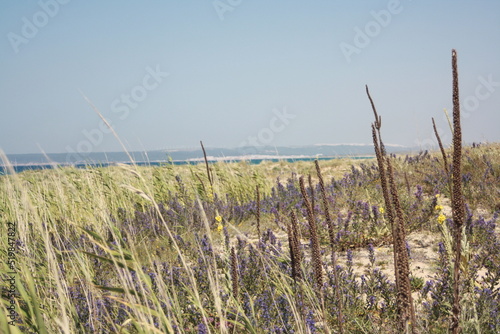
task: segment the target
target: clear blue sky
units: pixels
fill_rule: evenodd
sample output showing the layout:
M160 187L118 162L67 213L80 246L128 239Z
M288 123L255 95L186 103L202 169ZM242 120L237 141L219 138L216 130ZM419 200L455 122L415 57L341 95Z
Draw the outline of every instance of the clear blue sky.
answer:
M230 0L176 1L102 1L52 0L30 1L6 0L0 3L0 109L0 148L9 153L117 151L122 150L114 136L109 133L82 94L89 98L112 125L129 150L140 150L198 147L200 139L208 147L236 147L244 143L252 145L304 145L324 143L370 143L373 115L363 87L367 83L383 121L382 133L386 143L415 146L432 143L431 117L435 117L446 143L451 138L442 108L451 109L451 48L458 51L465 142L500 141L500 1L299 1Z

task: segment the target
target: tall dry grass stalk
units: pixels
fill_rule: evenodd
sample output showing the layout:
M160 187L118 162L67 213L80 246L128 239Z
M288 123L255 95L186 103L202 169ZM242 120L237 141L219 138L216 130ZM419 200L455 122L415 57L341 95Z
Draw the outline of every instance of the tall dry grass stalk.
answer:
M315 280L314 288L313 289L319 301L318 306L319 306L318 315L322 317L320 323L323 323L323 329L325 333L330 333L330 330L326 322L327 315L324 301L323 280L323 266L321 256L315 213L305 188L305 183L302 175L299 179L300 190L302 194L303 200L307 213L307 218L309 225L311 248L311 259L313 268L313 272ZM309 177L309 181L311 185L311 196L313 196L312 183L310 175Z
M293 294L295 299L295 303L298 307L297 314L297 318L301 319L300 324L305 324L306 317L304 311L304 296L303 285L301 281L302 277L302 268L301 264L302 260L302 255L300 247L300 241L299 230L296 215L292 209L290 212L290 223L286 223L286 228L288 236L289 248L291 261L292 273L292 277L294 281L294 285L295 291Z
M337 316L339 325L339 333L344 333L343 326L343 309L342 300L341 300L339 283L337 267L336 249L334 226L333 222L331 218L325 186L320 166L318 160L315 160L315 165L317 174L319 181L320 190L321 194L324 213L328 228L328 232L331 249L331 254L332 268L334 276L335 291L335 295L337 299L338 303L338 312Z
M238 294L239 290L238 281L239 280L237 259L234 247L231 247L231 275L232 287L233 295L235 299L238 299Z
M395 252L397 256L397 268L399 279L397 298L401 313L401 324L404 330L410 323L411 332L414 332L415 324L415 315L412 297L411 293L410 276L409 260L405 242L406 236L404 218L400 203L398 194L394 179L394 175L392 165L389 159L387 159L387 168L389 179L389 183L393 206L395 210L395 221L396 237Z
M449 171L447 158L443 145L435 124L434 118L432 118L433 129L438 142L438 143L443 159L444 166L446 174L449 175Z
M332 262L335 261L335 237L334 226L333 222L331 218L326 191L323 178L319 164L318 160L315 160L315 164L317 175L319 180L320 192L321 192L323 208L328 228L329 239L332 249Z
M301 267L301 262L302 258L301 257L299 239L297 219L293 210L290 213L290 220L291 218L290 224L287 224L287 228L289 244L291 261L292 267L292 276L295 282L296 282L302 278Z
M375 122L372 125L372 135L380 176L383 195L388 217L391 227L393 239L394 258L395 278L396 282L397 298L398 320L399 330L405 333L415 333L415 314L411 292L409 262L408 254L405 243L406 236L404 218L400 203L398 194L394 179L394 174L391 162L387 157L385 147L382 140L380 132L381 126L381 116L379 116L369 92L368 86L366 86L366 92L370 101L375 118Z
M452 214L455 230L455 258L453 278L453 301L451 331L455 334L460 333L460 315L461 311L460 304L460 293L459 289L460 279L460 266L462 255L462 230L465 218L465 207L462 186L461 164L462 154L462 139L460 117L460 109L457 62L457 54L455 49L452 49L453 92L452 94L453 102L453 150L452 173Z
M411 188L410 183L408 178L408 174L405 170L404 174L405 182L407 190L408 197L409 196L411 195Z
M385 167L384 163L384 159L385 155L382 154L379 141L377 134L377 120L375 124L376 125L372 125L372 135L379 171L381 184L384 201L386 208L387 216L390 224L393 240L393 245L397 244L395 238L397 234L395 229L394 220L394 213L390 197ZM397 270L395 270L395 277L396 287L399 283L399 274ZM394 267L397 268L397 254L393 252ZM378 118L374 106L372 102L372 106L376 116L376 120ZM367 92L371 102L371 99L367 87Z
M200 143L203 152L206 169L207 175L209 181L210 187L210 193L213 197L213 190L214 192L213 185L213 180L209 166L205 149L203 144L201 140Z
M259 187L260 186L256 185L256 223L258 239L260 242L261 238L260 219L260 194Z
M309 173L308 178L308 183L310 191L310 195L311 205L313 212L314 216L316 214L315 209L316 204L315 201L315 193L313 185L311 173L310 175Z

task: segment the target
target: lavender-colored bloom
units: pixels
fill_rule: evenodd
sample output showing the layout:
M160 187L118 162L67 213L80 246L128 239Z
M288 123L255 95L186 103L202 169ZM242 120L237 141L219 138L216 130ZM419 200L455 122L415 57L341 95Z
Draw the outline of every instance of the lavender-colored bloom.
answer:
M372 208L372 213L375 221L377 221L379 218L379 207L377 205L373 205Z
M200 334L208 334L209 332L205 324L203 322L201 323L197 326L197 333Z
M346 257L347 255L347 265L350 267L352 267L353 262L353 258L352 251L353 250L349 249L347 251Z
M471 173L467 173L463 175L462 176L462 181L464 186L467 186L470 182L472 179L472 175Z
M410 258L411 260L412 256L410 246L408 242L406 241L405 240L405 245L409 259Z
M418 201L422 201L423 197L423 189L421 185L418 185L416 186L417 190L414 194Z
M206 236L208 235L204 235L202 239L201 240L202 251L206 253L210 254L214 251L213 250L208 237Z
M372 268L373 267L375 263L375 259L374 248L372 244L370 243L368 246L369 256L369 260L371 264Z
M312 310L309 310L306 316L306 324L311 333L315 333L317 332L316 323Z
M443 242L439 242L438 245L438 253L441 255L446 255L446 249Z
M223 226L223 230L224 238L226 249L229 249L230 243L230 236L228 230L226 226Z
M367 307L368 309L372 309L372 308L376 307L377 299L374 295L370 295L367 299Z

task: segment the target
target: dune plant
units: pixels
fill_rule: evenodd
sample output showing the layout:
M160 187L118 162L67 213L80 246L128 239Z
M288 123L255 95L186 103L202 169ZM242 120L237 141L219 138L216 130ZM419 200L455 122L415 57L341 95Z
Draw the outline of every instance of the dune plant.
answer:
M457 58L456 50L452 49L453 94L453 151L452 174L452 210L454 226L455 250L455 263L453 275L453 314L451 328L452 332L456 334L461 331L460 324L460 266L462 254L462 232L465 216L465 207L462 186L462 173L461 169L462 151L462 137L460 117L460 107L458 79Z
M322 295L323 283L323 268L321 256L318 236L316 218L312 206L305 188L304 182L304 178L301 176L299 180L300 184L300 188L303 196L304 205L307 212L307 219L310 233L312 256L311 254L315 279L316 289L319 297L323 296Z
M399 329L407 333L415 333L415 315L410 283L410 274L408 254L405 245L406 236L405 227L405 222L399 199L398 192L394 180L394 174L391 160L387 157L385 147L382 140L380 132L381 126L381 116L378 115L372 99L369 93L368 86L366 86L366 92L370 101L375 118L375 122L372 125L372 133L376 156L379 167L380 178L390 223L392 227L394 258L394 263L397 293L397 302L399 318Z
M292 276L295 282L296 282L302 278L301 267L302 256L300 248L300 244L297 223L295 214L292 210L290 213L290 224L287 223L287 231L291 262Z
M343 303L340 293L339 280L337 266L336 244L335 239L334 224L331 217L330 212L329 204L324 181L318 159L313 162L315 163L316 171L319 181L319 186L322 199L323 209L326 222L327 223L329 240L331 248L331 262L334 278L334 282L335 296L337 300L338 306L338 310L337 314L338 320L339 333L343 333L343 313L342 311L343 307L342 303Z
M442 155L444 168L447 175L448 174L449 174L448 160L440 137L435 124L434 118L432 118L433 129Z
M257 185L255 190L256 196L256 223L257 235L259 241L261 238L260 218L261 211L260 206L260 195L259 186Z

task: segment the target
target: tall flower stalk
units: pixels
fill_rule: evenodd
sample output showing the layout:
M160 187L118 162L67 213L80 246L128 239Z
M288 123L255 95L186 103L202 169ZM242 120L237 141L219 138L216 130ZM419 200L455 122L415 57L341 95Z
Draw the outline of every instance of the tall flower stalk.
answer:
M305 189L304 180L302 175L299 180L301 190L305 207L307 212L307 217L311 238L312 260L315 279L318 294L321 294L323 283L323 279L322 264L319 243L316 223L316 219L314 213L310 200L308 198L307 193Z
M460 110L457 63L457 53L453 48L452 53L453 91L452 95L453 101L453 151L452 174L452 214L455 231L455 260L453 278L453 301L451 330L453 334L460 333L461 330L459 321L461 312L460 305L460 290L459 292L460 271L462 240L462 231L465 215L465 207L462 186L461 164L462 144L462 139L460 119Z
M387 157L384 145L380 134L381 124L381 118L377 112L367 86L366 87L366 92L370 101L375 117L375 121L372 125L372 134L379 170L384 201L387 209L387 213L392 231L394 255L394 262L397 296L398 322L399 330L405 333L415 333L415 315L411 293L409 264L408 253L406 249L405 240L406 236L404 219L397 190L395 185L393 169L390 161Z
M344 333L343 328L343 308L342 301L340 295L340 290L338 274L337 267L337 262L335 246L335 240L334 225L330 215L330 212L326 192L325 186L318 160L315 160L315 165L317 174L319 181L320 190L322 199L324 213L328 228L329 239L332 250L331 251L331 257L334 277L335 289L335 295L337 299L338 303L338 314L337 314L339 326L339 333Z
M238 281L238 267L237 258L234 247L233 248L232 246L230 255L231 259L231 272L232 290L234 298L237 299L238 297L239 290Z
M256 189L256 224L258 239L260 242L261 238L260 219L260 194L259 187L257 184Z
M447 158L443 145L435 124L434 118L432 118L432 122L435 135L437 139L438 143L443 159L444 168L447 175L449 175L449 171Z

